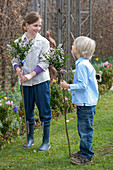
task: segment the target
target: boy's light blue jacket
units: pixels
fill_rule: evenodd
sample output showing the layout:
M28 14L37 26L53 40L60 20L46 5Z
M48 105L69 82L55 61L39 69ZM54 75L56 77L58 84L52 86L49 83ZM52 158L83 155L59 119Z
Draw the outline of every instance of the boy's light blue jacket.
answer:
M72 104L76 104L78 106L92 106L97 104L98 98L98 86L96 78L96 74L95 70L91 64L88 59L84 59L83 56L76 61L76 68L74 76L74 84L70 84L70 91L72 91Z

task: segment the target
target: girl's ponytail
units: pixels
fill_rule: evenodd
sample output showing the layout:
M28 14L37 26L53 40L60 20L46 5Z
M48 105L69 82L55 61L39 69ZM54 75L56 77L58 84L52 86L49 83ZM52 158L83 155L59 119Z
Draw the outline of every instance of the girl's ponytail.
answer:
M26 23L24 19L22 25L22 30L25 32L27 32Z

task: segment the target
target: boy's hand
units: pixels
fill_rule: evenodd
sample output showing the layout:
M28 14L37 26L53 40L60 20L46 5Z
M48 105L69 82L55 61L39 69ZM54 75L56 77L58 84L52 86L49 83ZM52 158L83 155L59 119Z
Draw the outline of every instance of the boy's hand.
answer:
M20 82L23 83L29 80L37 74L34 70L33 72L32 72L29 74L25 75L21 78Z
M62 89L66 90L70 88L70 85L65 82L67 81L62 80L64 81L60 82L61 89Z
M17 66L16 71L17 75L21 78L22 78L23 71L18 67Z

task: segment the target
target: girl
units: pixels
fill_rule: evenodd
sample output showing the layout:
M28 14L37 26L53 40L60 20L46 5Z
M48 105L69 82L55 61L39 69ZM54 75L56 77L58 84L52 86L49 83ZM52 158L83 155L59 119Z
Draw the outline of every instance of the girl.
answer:
M20 78L20 84L22 83L23 87L24 99L25 107L26 121L29 122L29 133L27 134L28 138L28 148L30 148L34 142L34 110L35 102L39 111L39 116L43 126L43 142L39 149L37 150L41 151L45 151L49 149L50 147L49 139L50 125L50 121L52 117L50 106L50 97L49 82L50 78L48 69L49 65L46 60L44 56L45 53L48 52L49 48L49 42L46 38L42 37L39 33L40 29L41 29L42 21L41 17L35 12L30 12L25 18L24 22L23 20L22 28L25 32L23 36L22 35L22 39L25 43L31 41L32 41L33 44L30 49L29 52L26 57L26 60L23 66L23 67L22 71L19 64L19 59L15 57L12 61L12 64L17 74ZM22 148L26 148L26 144L24 144Z

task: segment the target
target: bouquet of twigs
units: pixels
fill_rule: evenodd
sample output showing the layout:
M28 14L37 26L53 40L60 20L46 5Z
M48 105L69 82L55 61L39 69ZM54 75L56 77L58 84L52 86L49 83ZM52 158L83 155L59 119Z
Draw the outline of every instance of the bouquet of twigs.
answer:
M63 68L65 67L66 61L68 61L68 57L70 57L68 55L66 56L62 47L62 44L59 44L58 47L53 48L55 49L51 48L50 47L50 51L48 53L44 54L45 57L48 61L50 66L51 64L58 72Z
M18 40L14 41L10 41L8 46L8 50L7 54L12 58L18 58L20 63L20 66L22 66L25 61L25 59L33 43L31 42L33 41L29 41L29 43L25 37L23 41L22 38L18 38Z

